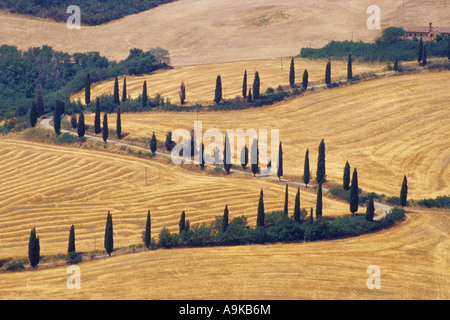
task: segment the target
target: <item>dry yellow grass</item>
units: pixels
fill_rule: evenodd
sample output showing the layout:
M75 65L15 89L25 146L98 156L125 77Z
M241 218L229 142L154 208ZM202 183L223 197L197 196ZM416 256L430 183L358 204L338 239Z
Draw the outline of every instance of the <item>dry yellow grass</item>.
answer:
M171 70L160 71L150 75L136 76L127 76L127 94L134 99L141 95L144 81L147 81L148 95L152 97L159 93L162 97L170 99L172 103L180 104L179 95L181 81L185 82L187 98L186 105L198 103L208 105L213 102L217 74L221 76L224 100L242 96L242 87L244 72L247 69L247 90L251 88L256 70L259 74L261 83L261 92L263 93L270 87L276 90L279 85L286 87L289 83L290 58L248 61L241 61L225 63L207 64L175 68ZM303 70L308 69L309 85L324 84L325 70L327 60L312 60L295 58L296 84L301 85ZM353 66L353 74L360 74L381 72L386 67L386 63L363 63L354 61ZM94 102L95 97L105 94L113 94L114 80L110 80L93 84L91 88L91 98ZM332 81L346 80L347 72L347 61L337 60L332 62ZM71 97L73 101L80 99L84 104L84 89ZM119 89L122 93L123 85L123 78L119 78Z
M322 138L326 141L327 171L328 179L340 184L345 163L348 160L352 168L358 168L360 186L366 191L373 191L391 196L399 196L403 175L407 175L409 184L409 197L417 200L422 198L448 194L450 177L449 164L450 155L448 129L449 116L448 111L450 76L449 72L406 75L390 77L330 90L324 90L285 102L263 108L234 111L206 112L181 112L177 113L159 112L122 114L122 124L123 132L131 133L129 137L144 136L149 138L154 131L158 139L164 140L166 132L179 128L191 130L197 118L202 121L203 131L213 128L219 128L224 134L226 129L279 129L284 153L284 175L295 177L299 180L303 173L303 162L306 149L310 151L311 172L315 173L318 146ZM93 115L86 115L87 122L93 124Z
M243 215L247 216L250 225L255 225L260 189L264 190L265 207L267 212L283 210L285 185L258 178L247 177L237 174L228 177L221 174L208 174L174 165L167 159L158 157L147 160L105 152L63 147L2 138L0 145L0 179L2 187L0 193L0 258L26 258L30 230L35 226L41 240L41 255L46 256L67 252L68 237L71 224L75 226L77 251L86 252L103 249L104 230L108 210L113 216L115 235L114 246L120 248L142 244L142 232L145 227L147 210L151 210L153 235L156 239L163 226L177 233L181 211L186 211L186 218L193 224L213 221L216 216L223 215L224 206L228 204L231 219ZM324 216L348 214L348 205L332 199L324 199ZM316 193L302 188L301 206L306 208L315 207ZM296 189L293 185L290 189L290 210L292 215Z
M68 275L66 266L27 272L0 274L0 296L4 299L193 299L294 299L386 299L390 300L407 299L449 299L448 255L450 242L448 212L428 210L409 212L407 220L394 228L377 233L349 239L311 243L283 244L185 249L159 250L112 257L80 264L81 278L81 290L69 290L66 286ZM366 271L370 265L380 266L381 289L368 290L366 283L369 275Z
M332 40L372 41L381 34L381 30L369 30L365 24L370 15L365 11L374 1L348 0L344 1L324 0L320 1L308 0L301 1L291 0L276 2L269 0L233 0L221 1L199 0L181 0L138 14L134 15L100 26L90 27L82 25L81 30L69 30L65 23L1 13L0 26L0 43L14 45L25 50L32 46L49 45L58 50L70 52L98 51L110 59L120 60L126 58L132 48L148 49L159 46L169 50L172 62L176 66L230 61L249 60L297 55L302 47L320 47ZM449 13L449 1L429 1L409 0L401 1L379 0L376 4L381 8L381 29L391 26L408 27L418 25L427 26L431 20L435 26L450 26Z

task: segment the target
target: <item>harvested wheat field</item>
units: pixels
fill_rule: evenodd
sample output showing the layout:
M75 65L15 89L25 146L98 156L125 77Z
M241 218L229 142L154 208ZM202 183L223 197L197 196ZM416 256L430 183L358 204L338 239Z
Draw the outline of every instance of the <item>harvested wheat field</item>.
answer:
M72 53L76 52L97 51L110 59L121 60L127 57L131 48L139 48L146 50L155 47L161 47L170 51L172 64L175 66L270 58L297 55L302 47L320 47L333 40L337 41L350 40L372 42L381 34L381 30L367 28L366 23L369 16L366 9L375 3L368 0L348 0L344 1L326 0L321 1L307 0L288 0L275 2L270 0L231 0L221 1L199 0L180 0L144 12L102 25L93 27L82 25L80 30L69 30L64 23L9 14L2 12L0 22L0 43L12 45L25 50L32 46L48 45L57 50ZM381 9L381 29L393 26L408 28L415 25L427 26L431 20L435 26L450 26L449 14L449 1L428 1L410 0L400 1L380 0L376 3Z
M323 138L326 145L326 163L328 180L341 184L344 165L348 160L352 169L357 167L360 187L365 191L372 191L389 196L398 196L404 174L408 177L408 198L417 200L427 197L449 194L450 171L449 166L450 156L448 128L449 118L448 108L450 77L450 72L439 72L386 77L339 88L323 90L271 106L235 111L199 112L180 112L176 113L162 112L134 113L122 114L122 131L130 134L129 138L139 136L151 137L153 131L159 140L164 140L167 131L178 129L192 129L196 120L202 121L203 132L212 128L218 128L224 135L226 129L268 129L279 129L280 140L283 144L284 175L300 181L303 174L303 164L306 148L310 151L311 172L315 174L318 146ZM93 115L86 115L87 123L93 124Z
M448 212L427 210L423 211L409 211L406 220L394 228L377 233L349 239L295 244L283 244L163 250L149 251L127 255L115 256L95 261L85 262L79 265L81 274L81 290L67 290L67 266L41 270L0 274L0 297L7 299L194 299L286 299L367 299L371 300L382 299L396 300L401 299L449 299L448 255L450 242ZM378 266L380 273L380 288L371 290L367 286L368 277L367 268L373 265Z
M265 92L270 87L275 90L281 85L285 89L289 89L289 74L291 58L269 59L198 65L194 66L180 67L169 70L159 71L151 75L131 76L126 76L127 92L128 96L134 99L141 95L144 81L147 82L148 94L151 98L158 94L176 104L180 104L179 95L181 81L186 85L186 106L198 103L208 105L213 103L216 77L221 76L223 95L223 99L231 99L237 96L242 97L242 86L245 69L247 73L247 90L252 86L256 71L260 77L261 93ZM324 83L325 69L328 60L314 60L295 58L294 63L296 74L296 85L301 86L304 69L308 70L309 86ZM356 61L352 64L354 74L381 73L386 66L386 63L365 63ZM107 94L113 95L114 79L92 84L91 89L91 98L93 102L96 96ZM346 80L347 72L347 60L337 60L332 62L332 81ZM72 96L72 100L81 100L84 104L84 90ZM123 78L119 78L119 91L123 91Z
M134 157L104 152L41 144L19 140L0 139L0 178L1 184L0 199L0 259L12 258L26 258L30 231L35 226L41 239L41 255L67 254L67 244L70 227L74 223L77 240L77 251L86 252L102 250L107 212L110 211L113 217L115 234L114 246L120 248L142 244L142 232L145 228L147 210L151 210L153 236L157 238L161 229L166 227L177 233L181 211L186 211L186 218L191 224L210 223L216 216L223 215L224 206L228 204L230 218L245 215L251 225L255 225L260 190L263 188L266 212L283 210L285 189L285 184L238 174L228 178L221 173L207 173L174 165L171 161L160 156L146 160ZM324 215L330 216L348 214L348 205L333 199L324 199ZM301 206L306 208L315 207L316 192L301 188ZM290 209L293 213L296 187L292 185L290 189Z

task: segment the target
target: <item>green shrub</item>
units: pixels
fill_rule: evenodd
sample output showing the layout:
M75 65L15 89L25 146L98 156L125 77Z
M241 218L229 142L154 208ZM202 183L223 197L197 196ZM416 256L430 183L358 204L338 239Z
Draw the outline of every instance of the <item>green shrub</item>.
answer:
M83 259L81 254L75 253L77 252L72 251L66 256L66 260L68 264L78 264L78 263L82 262Z
M438 196L437 198L433 199L425 199L417 201L417 204L420 206L430 208L450 208L450 196Z
M163 228L160 232L159 237L159 246L163 248L170 248L175 247L178 243L177 235L173 235L167 228Z
M23 263L19 261L12 261L7 264L6 270L9 271L20 271L25 269Z

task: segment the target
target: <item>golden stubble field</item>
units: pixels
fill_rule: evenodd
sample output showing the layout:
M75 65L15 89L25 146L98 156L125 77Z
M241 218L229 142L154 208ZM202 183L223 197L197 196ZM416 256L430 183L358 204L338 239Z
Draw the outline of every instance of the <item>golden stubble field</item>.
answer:
M199 0L179 0L139 14L129 16L107 24L92 27L83 25L83 11L81 18L82 29L78 30L69 30L64 23L15 15L2 12L0 22L0 43L14 45L26 50L31 46L49 45L55 49L71 53L77 52L96 51L111 59L118 60L126 58L133 47L147 50L154 47L161 47L169 50L173 66L177 66L291 56L297 55L302 47L320 47L333 40L373 41L381 34L381 30L367 28L366 22L370 15L366 12L369 6L375 4L370 0L323 1L305 0L301 1L295 0L276 1L266 0L231 0L221 1ZM436 26L450 26L449 13L449 1L428 1L410 0L400 1L380 0L376 3L380 8L381 28L395 26L407 28L416 25L427 26L430 21Z

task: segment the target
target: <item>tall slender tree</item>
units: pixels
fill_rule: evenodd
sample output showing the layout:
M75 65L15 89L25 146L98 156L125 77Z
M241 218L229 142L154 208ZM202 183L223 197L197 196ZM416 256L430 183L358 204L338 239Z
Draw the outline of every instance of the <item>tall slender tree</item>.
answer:
M331 60L329 60L326 65L325 78L325 83L328 87L331 83Z
M202 169L205 167L205 162L204 149L204 145L203 140L200 144L200 153L201 159L199 164Z
M423 41L422 37L421 37L418 44L417 55L417 60L420 64L422 62L423 58Z
M184 105L186 98L186 88L184 82L185 81L182 81L180 87L179 96L180 100L180 104L183 105Z
M293 87L295 83L295 71L294 58L292 57L290 66L289 79L290 86Z
M289 212L288 211L288 184L286 184L285 195L284 208L284 212L288 217Z
M119 90L118 79L116 75L115 79L113 95L113 99L114 103L118 105L119 103L120 105Z
M214 100L217 104L221 102L222 98L222 84L221 77L219 74L216 79L215 94L215 96Z
M157 149L157 140L154 132L153 131L152 136L150 142L150 148L152 153L155 153Z
M116 133L119 140L122 139L122 134L121 117L121 112L120 107L118 107L116 123Z
M359 201L359 193L357 169L355 168L352 175L352 178L350 190L350 197L349 202L350 200L350 210L353 215L354 213L358 211Z
M43 116L45 112L44 110L43 91L42 86L40 86L36 92L35 99L36 106L38 117L39 117Z
M322 183L323 182L319 183L317 190L316 207L316 219L320 219L322 216L323 205L322 200Z
M78 127L78 123L77 118L75 113L74 112L71 116L70 120L72 128L75 129Z
M249 88L248 97L247 95L247 100L250 104L253 100L252 90L251 92L251 90L253 89Z
M305 68L302 79L302 86L304 89L305 91L308 87L308 72Z
M343 189L348 191L350 188L350 166L348 162L349 161L347 161L344 168L343 179Z
M368 202L366 210L365 219L368 221L372 222L374 217L375 208L374 207L374 201L373 196L369 196Z
M247 94L247 71L245 70L244 72L242 88L242 95L244 99L246 98Z
M248 165L249 156L248 153L249 153L248 148L245 144L241 152L241 165L243 170L245 170L247 165Z
M56 106L55 107L53 120L54 124L54 130L57 136L61 134L61 109L59 106L59 102L56 102Z
M255 100L259 99L260 93L260 77L258 71L256 71L255 74L253 85L253 99Z
M258 206L257 222L256 226L259 227L265 227L265 213L264 208L263 193L263 189L261 189L260 194L260 196Z
M408 190L407 179L406 174L403 179L400 195L400 203L402 207L402 208L406 206L407 206L407 196Z
M258 143L257 139L254 139L254 140L251 147L251 169L254 176L259 172L259 152Z
M278 165L277 171L277 175L279 179L280 182L283 175L283 157L282 144L280 141L279 145L278 158L278 162L277 167Z
M307 149L305 154L304 167L303 180L306 186L307 186L310 180L310 172L309 155L309 149Z
M31 231L29 240L28 249L28 255L30 264L32 268L36 268L39 263L40 257L40 243L39 238L36 234L36 230L34 227Z
M427 47L428 46L424 45L423 50L423 55L422 66L426 66L427 64Z
M32 101L30 112L30 123L31 127L35 127L37 123L38 117L36 105L36 102L34 101Z
M186 228L186 220L185 211L182 211L180 218L179 225L179 233L183 232Z
M226 134L225 138L223 155L223 159L224 169L227 174L229 174L231 167L231 156L230 143L228 134Z
M70 229L69 235L68 248L68 253L70 254L72 252L76 252L75 245L75 236L74 225L72 225Z
M105 229L104 246L105 249L108 255L111 256L111 254L114 249L113 230L113 225L112 216L110 212L111 211L108 211L107 220Z
M347 80L352 80L353 76L352 69L352 57L350 53L348 56L347 73Z
M80 139L84 137L85 133L85 123L84 114L85 113L81 112L79 118L77 126L77 132L78 136Z
M318 158L316 176L316 183L320 183L324 181L326 176L325 161L325 144L323 138L321 142L319 145L318 154Z
M294 211L293 216L295 222L300 223L301 221L301 217L300 200L300 188L298 188L295 199L294 207Z
M151 245L151 217L150 210L148 210L146 222L144 234L144 240L145 246L149 249Z
M147 88L147 84L146 80L144 80L142 92L142 104L143 108L146 108L148 104L148 97Z
M225 232L227 230L229 222L229 213L227 203L224 210L224 212L222 220L221 228L221 232Z
M127 100L127 90L126 77L125 75L123 81L122 98L122 102L126 102Z
M107 114L105 111L103 119L102 132L102 137L104 142L106 143L109 135L108 123Z
M89 72L86 77L85 90L85 104L88 105L91 103L91 77Z
M313 209L311 206L310 211L310 223L313 223Z
M100 101L98 97L96 99L96 105L94 123L94 130L95 134L100 134L98 133L102 132L100 114L101 110L100 109Z

